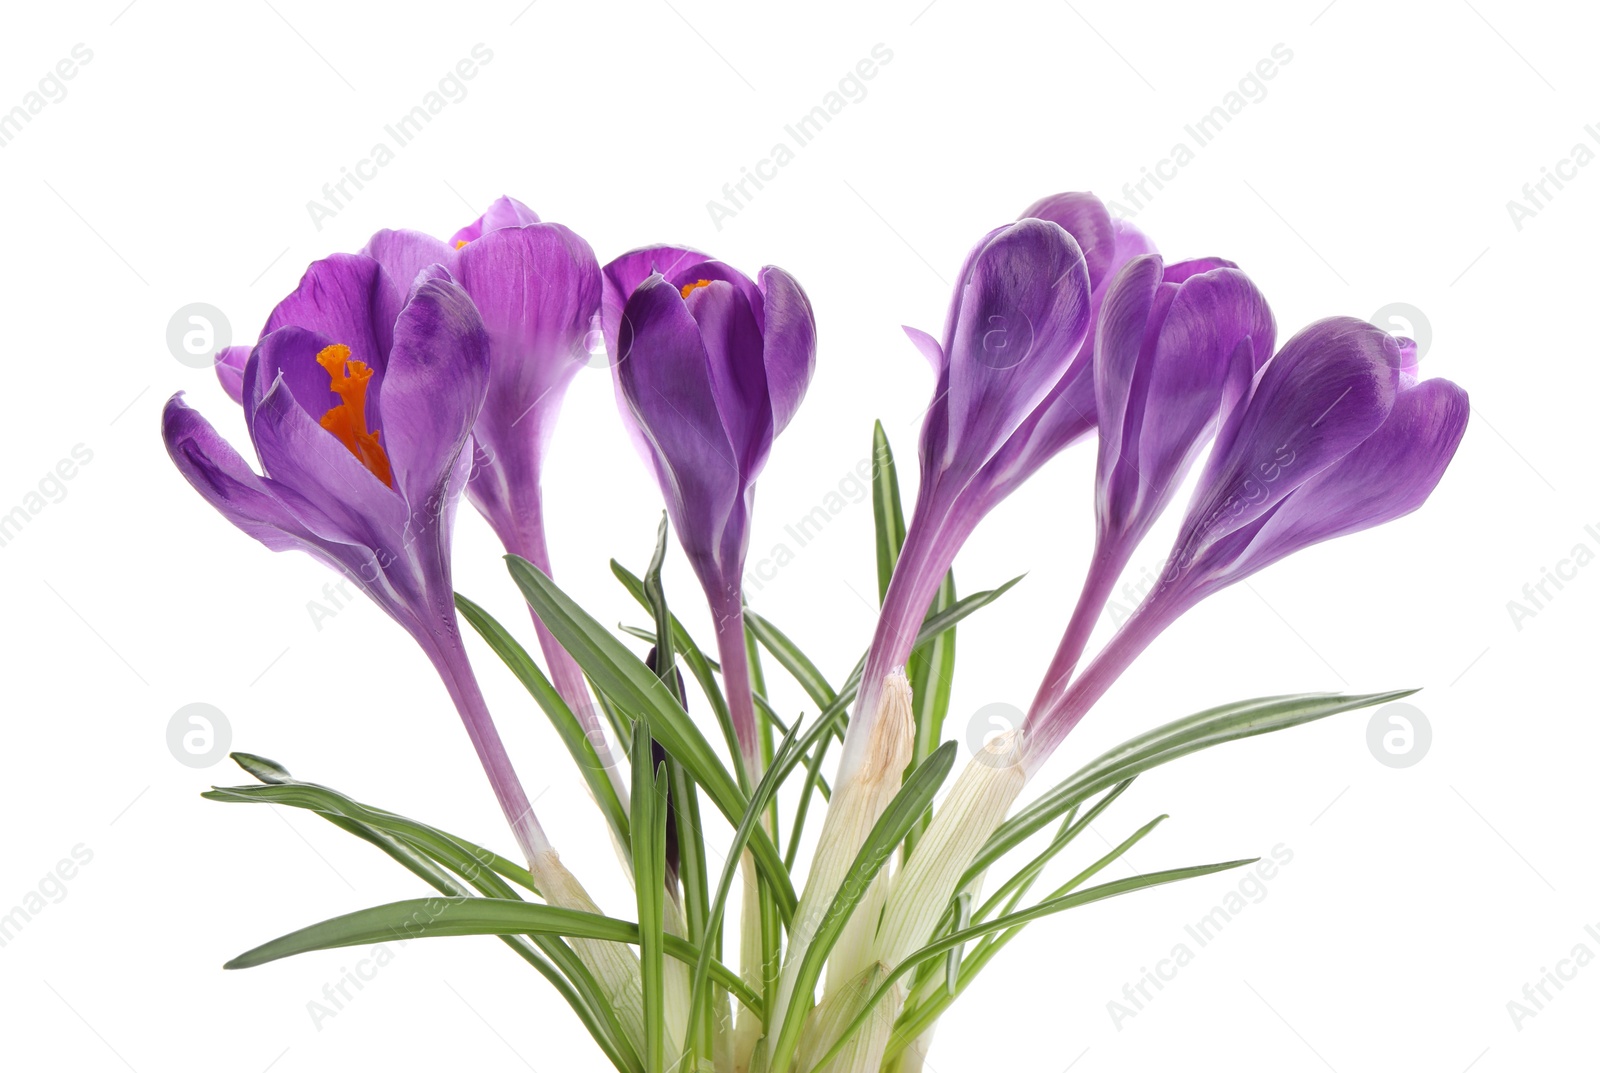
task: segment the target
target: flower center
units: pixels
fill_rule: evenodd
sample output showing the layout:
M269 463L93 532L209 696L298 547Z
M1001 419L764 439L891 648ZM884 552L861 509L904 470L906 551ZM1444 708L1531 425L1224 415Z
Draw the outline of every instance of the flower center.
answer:
M681 297L687 299L691 292L697 289L710 286L713 281L705 279L701 279L693 283L684 285L680 289Z
M456 242L454 248L459 250L469 243L470 240L462 239Z
M392 487L392 477L390 463L376 433L367 428L365 409L366 394L373 372L366 363L350 359L350 348L342 344L333 344L320 351L315 359L329 374L331 391L340 397L342 403L329 409L320 419L321 427L330 432L356 456L364 466L386 485Z

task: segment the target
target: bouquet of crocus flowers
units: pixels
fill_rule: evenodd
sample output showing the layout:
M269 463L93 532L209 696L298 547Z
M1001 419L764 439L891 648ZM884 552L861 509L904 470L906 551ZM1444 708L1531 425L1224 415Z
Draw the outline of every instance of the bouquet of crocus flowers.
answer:
M752 277L695 249L649 245L601 265L584 239L507 198L447 240L403 229L313 263L252 344L220 352L216 372L243 414L258 464L252 465L177 395L164 408L163 437L178 471L229 521L273 550L303 550L346 575L416 640L452 699L517 843L513 856L294 777L279 763L242 752L233 757L257 783L212 789L209 799L303 807L385 852L433 893L317 922L235 957L228 968L398 937L494 935L542 976L584 1024L603 1058L622 1073L920 1071L941 1015L1028 923L1099 900L1251 863L1245 859L1102 880L1098 875L1154 829L1160 816L1041 896L1034 883L1141 773L1201 749L1390 700L1406 693L1277 695L1215 707L1141 733L1016 807L1032 776L1160 632L1208 596L1311 544L1387 522L1420 507L1442 477L1469 419L1466 393L1445 379L1419 380L1415 345L1354 318L1329 317L1282 342L1266 298L1233 262L1213 257L1170 261L1089 193L1049 196L981 238L961 266L941 335L905 330L936 376L921 431L916 502L907 514L883 428L874 429L873 494L880 616L859 663L832 680L777 625L745 608L741 590L757 476L806 394L817 354L816 314L798 280L770 265ZM1095 436L1095 536L1076 603L1022 725L987 742L952 780L958 747L942 740L958 626L1011 587L958 595L950 566L985 515L1059 451ZM604 345L624 427L662 491L666 515L643 573L612 567L651 625L612 631L583 610L553 580L539 486L547 445L568 381ZM608 826L638 904L633 920L604 915L541 828L482 695L460 631L463 620L488 643L554 726ZM501 539L544 665L508 626L453 589L452 519L463 492ZM1201 467L1164 568L1135 611L1086 662L1091 630L1133 554L1199 462ZM715 623L708 645L673 615L661 579L671 522ZM800 686L817 711L787 716L768 702L763 659Z

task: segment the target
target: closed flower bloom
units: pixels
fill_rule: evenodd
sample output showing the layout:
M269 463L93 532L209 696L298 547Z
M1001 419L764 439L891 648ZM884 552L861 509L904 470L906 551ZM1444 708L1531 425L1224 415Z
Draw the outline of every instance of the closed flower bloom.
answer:
M1214 257L1167 266L1151 253L1132 260L1113 283L1102 307L1093 357L1099 439L1096 485L1096 546L1078 603L1046 678L1056 689L1065 685L1080 658L1096 619L1137 546L1170 502L1199 453L1214 434L1223 408L1248 388L1256 371L1272 353L1276 328L1265 299L1251 281L1231 263Z
M878 689L889 673L906 661L923 618L961 544L990 504L981 495L985 468L1058 382L1080 351L1091 316L1091 285L1084 253L1074 237L1053 222L1029 218L989 232L967 258L956 284L942 342L907 329L937 370L934 398L924 419L920 447L921 479L916 503L864 667L861 691L840 758L839 779L843 782L861 766L879 703Z
M809 301L793 277L769 265L754 281L725 264L688 249L654 247L623 255L605 267L602 323L624 421L660 485L675 532L704 589L714 617L728 700L747 775L759 770L755 715L745 650L741 587L755 483L776 438L794 415L810 381L815 362L815 324Z
M1135 657L1186 610L1213 593L1308 545L1391 521L1420 507L1440 481L1465 431L1470 409L1465 391L1447 380L1416 381L1414 347L1354 318L1338 317L1316 322L1293 337L1252 382L1236 383L1213 447L1160 580L1096 659L1066 689L1047 677L1024 726L1024 765L1034 771Z

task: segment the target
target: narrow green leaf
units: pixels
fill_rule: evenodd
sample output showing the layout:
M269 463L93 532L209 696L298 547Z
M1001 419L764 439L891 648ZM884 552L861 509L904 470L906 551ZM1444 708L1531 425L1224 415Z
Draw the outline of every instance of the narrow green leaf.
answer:
M872 483L877 567L880 603L885 597L906 532L895 466L891 448L882 425L880 421L874 423L872 459Z
M1010 818L995 831L970 868L962 885L1068 808L1112 785L1171 760L1217 744L1280 730L1340 713L1379 704L1410 695L1414 689L1350 696L1320 693L1274 696L1218 706L1164 725L1121 744L1091 762Z
M819 708L825 707L836 699L837 694L811 660L780 630L764 617L746 608L745 615L747 630L772 654Z
M596 688L637 718L644 719L652 735L678 763L683 763L727 820L737 826L749 802L678 701L673 691L608 631L571 600L550 579L530 563L515 555L507 557L510 572L540 619L581 666ZM757 828L750 840L751 851L774 892L781 915L786 923L792 915L797 899L776 847L765 831Z
M777 750L774 762L763 775L755 790L745 814L739 821L726 854L724 867L710 905L706 928L708 935L720 935L727 903L745 849L754 833L758 830L767 802L781 784L781 761L793 750L800 726L798 719ZM699 1009L702 1004L710 1001L706 986L712 961L712 949L710 943L702 943L699 958L695 965L691 988L691 1010ZM702 1050L709 1049L712 1040L703 1037L699 1043ZM689 1033L694 1033L703 1022L697 1020L690 1024Z
M664 947L665 853L667 812L665 771L652 765L651 738L643 721L635 724L630 754L633 775L631 828L636 834L632 856L638 918L641 984L645 1029L645 1073L664 1073L665 1060L664 989L665 960Z
M443 896L399 901L344 914L292 932L243 953L224 965L225 970L249 968L308 952L416 938L479 935L547 935L639 944L638 925L606 916L537 903L493 898ZM760 997L751 990L726 966L714 961L710 966L710 977L756 1013L761 1013ZM664 953L687 964L694 964L701 952L682 938L665 935Z

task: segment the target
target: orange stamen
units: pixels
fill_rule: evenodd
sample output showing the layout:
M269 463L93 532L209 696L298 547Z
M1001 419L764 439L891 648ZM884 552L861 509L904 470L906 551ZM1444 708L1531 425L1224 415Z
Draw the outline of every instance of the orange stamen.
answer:
M687 299L691 292L699 288L710 286L713 281L705 279L701 279L693 283L684 285L680 289L681 297Z
M462 248L468 244L469 240L462 239L457 241L454 248L458 250Z
M315 359L329 374L331 391L342 399L341 404L330 408L320 419L321 427L329 431L355 455L362 464L386 485L392 487L392 475L389 461L376 433L368 430L365 415L365 397L373 371L365 362L350 359L350 348L342 344L333 344L320 351Z

